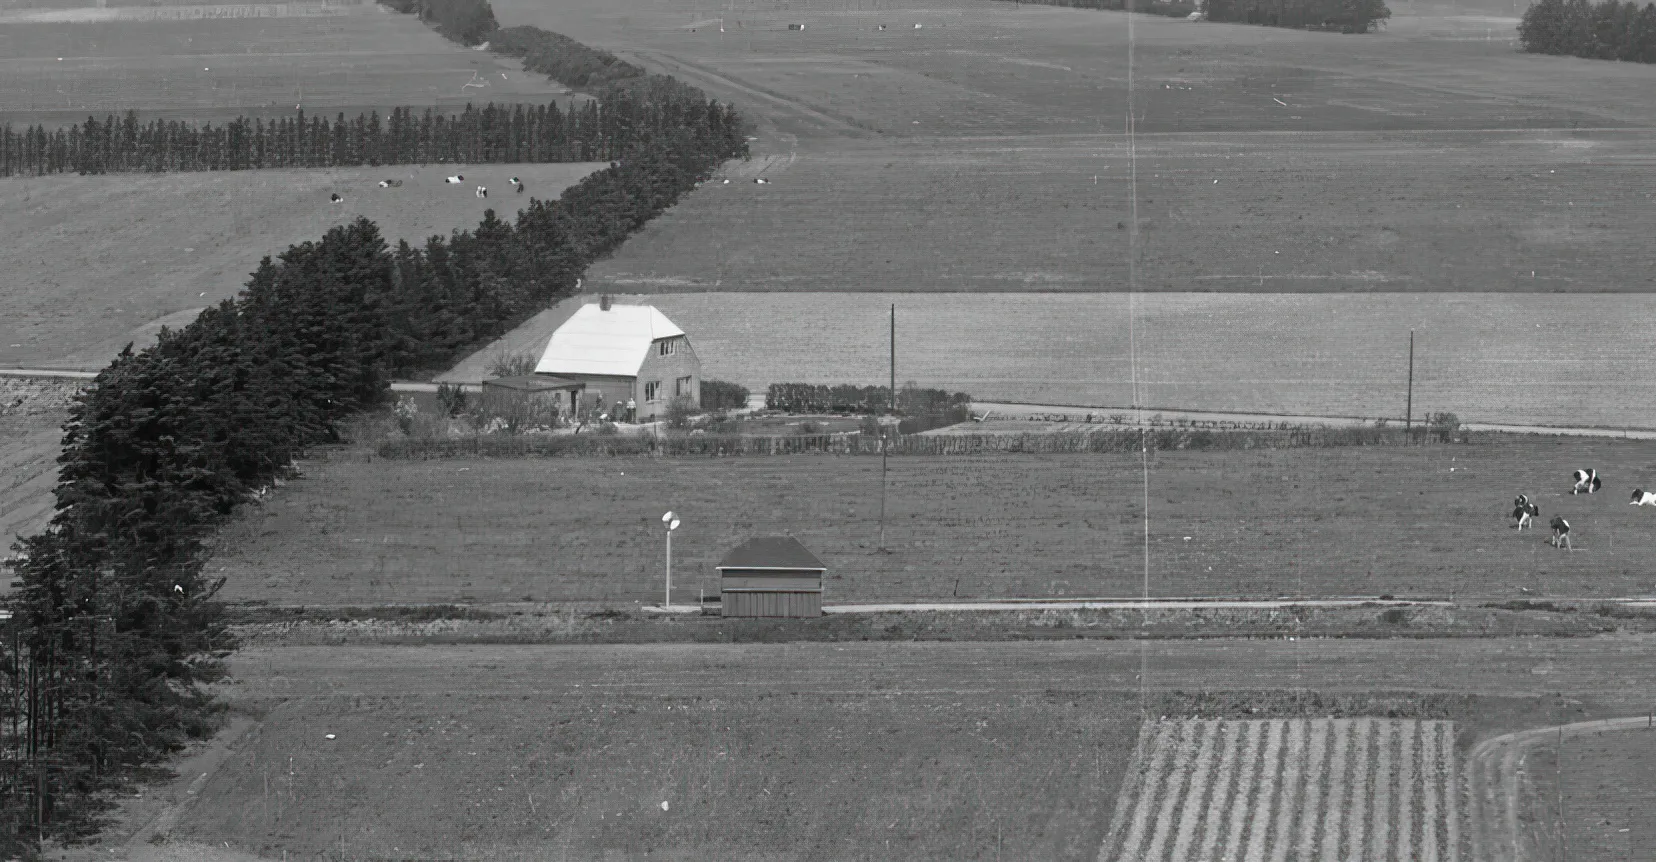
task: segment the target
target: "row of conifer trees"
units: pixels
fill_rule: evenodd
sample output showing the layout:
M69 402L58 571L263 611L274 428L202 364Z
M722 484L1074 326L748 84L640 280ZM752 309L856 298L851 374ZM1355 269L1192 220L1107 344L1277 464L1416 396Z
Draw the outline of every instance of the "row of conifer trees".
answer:
M8 566L21 587L5 603L14 614L0 645L0 853L25 848L39 835L68 836L91 831L108 789L215 727L218 707L201 686L225 674L224 660L235 644L215 596L223 582L205 571L214 530L263 490L292 476L293 464L309 447L337 440L341 420L386 401L391 377L446 367L574 290L578 275L728 160L748 154L742 121L735 113L676 81L663 80L607 94L604 109L631 98L628 117L647 118L610 153L617 164L591 174L554 200L534 200L509 223L490 210L474 229L390 247L373 223L361 218L260 262L242 291L141 351L126 350L79 395L65 426L55 513L48 530L15 543Z

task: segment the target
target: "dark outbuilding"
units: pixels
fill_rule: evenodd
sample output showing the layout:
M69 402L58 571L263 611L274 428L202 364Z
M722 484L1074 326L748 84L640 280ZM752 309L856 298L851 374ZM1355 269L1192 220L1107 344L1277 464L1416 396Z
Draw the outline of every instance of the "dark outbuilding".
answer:
M769 617L800 618L820 616L825 566L793 537L766 537L750 539L729 552L716 568L720 574L722 615L729 617Z

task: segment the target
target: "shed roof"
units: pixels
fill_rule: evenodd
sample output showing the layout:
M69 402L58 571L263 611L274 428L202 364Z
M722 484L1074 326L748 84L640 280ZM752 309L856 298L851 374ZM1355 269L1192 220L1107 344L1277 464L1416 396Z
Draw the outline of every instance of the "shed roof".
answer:
M532 374L490 379L483 381L483 385L527 392L537 392L563 390L582 387L581 383L547 375Z
M582 307L555 331L535 369L537 374L636 376L654 341L664 338L683 336L684 332L654 307L645 305L613 305L606 311L596 302Z
M716 569L786 569L826 571L826 567L794 537L763 537L750 539L728 552Z

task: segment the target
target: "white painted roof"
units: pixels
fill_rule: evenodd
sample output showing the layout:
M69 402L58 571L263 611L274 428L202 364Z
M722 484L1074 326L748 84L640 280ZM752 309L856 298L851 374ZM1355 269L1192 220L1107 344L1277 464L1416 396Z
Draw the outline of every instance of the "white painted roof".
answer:
M613 304L606 312L597 302L582 307L554 332L535 370L537 374L637 376L648 351L656 339L681 336L686 334L653 306Z

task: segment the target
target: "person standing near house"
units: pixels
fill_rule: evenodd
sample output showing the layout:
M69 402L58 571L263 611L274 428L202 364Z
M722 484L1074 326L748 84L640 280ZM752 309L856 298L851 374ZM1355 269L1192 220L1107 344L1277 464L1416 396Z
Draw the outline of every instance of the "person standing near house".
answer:
M627 411L628 422L636 424L637 420L636 405L636 401L630 397L626 405Z

